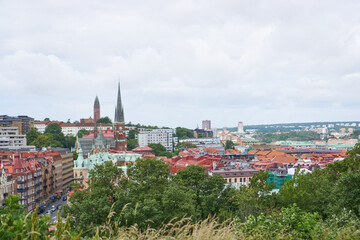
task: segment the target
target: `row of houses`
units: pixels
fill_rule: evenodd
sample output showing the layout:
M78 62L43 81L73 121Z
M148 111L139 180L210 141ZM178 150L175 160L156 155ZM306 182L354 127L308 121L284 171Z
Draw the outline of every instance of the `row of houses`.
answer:
M10 194L19 194L19 204L23 205L25 210L29 212L35 209L36 206L44 206L54 199L58 196L62 195L73 181L73 155L68 149L59 149L55 150L49 150L38 152L0 152L1 166L0 199L1 203L3 203L5 197Z

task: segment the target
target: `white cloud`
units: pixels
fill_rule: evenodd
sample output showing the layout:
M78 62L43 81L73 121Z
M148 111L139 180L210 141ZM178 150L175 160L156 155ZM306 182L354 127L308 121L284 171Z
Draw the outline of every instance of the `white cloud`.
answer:
M360 6L359 1L310 1L292 2L279 0L271 1L190 1L78 1L4 1L0 3L0 86L2 91L0 104L1 114L28 114L40 119L47 117L64 120L90 116L94 97L97 93L100 99L102 114L113 118L117 81L120 75L126 121L150 124L193 127L203 119L212 119L214 126L234 125L240 120L250 124L255 123L300 121L350 120L359 119L360 114L357 110L360 104L358 96L360 84L358 64L360 60L360 23L358 17Z

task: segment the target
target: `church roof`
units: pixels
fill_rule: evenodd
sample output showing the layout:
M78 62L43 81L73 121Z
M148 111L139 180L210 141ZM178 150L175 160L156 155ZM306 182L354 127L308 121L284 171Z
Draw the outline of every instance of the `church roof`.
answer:
M120 85L120 81L118 84L118 90L117 101L115 111L115 115L114 122L121 123L119 122L124 122L124 113L122 104L121 100Z

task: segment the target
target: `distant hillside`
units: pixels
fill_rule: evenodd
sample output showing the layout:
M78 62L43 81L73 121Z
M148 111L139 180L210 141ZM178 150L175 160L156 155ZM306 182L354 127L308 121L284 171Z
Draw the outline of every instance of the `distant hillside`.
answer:
M261 132L278 132L278 131L282 132L297 131L304 130L304 128L313 126L317 127L321 127L325 126L332 129L349 128L360 129L360 121L354 121L348 122L340 121L338 122L318 122L296 123L284 123L272 124L250 125L244 125L244 130L254 129L255 130ZM237 127L231 127L226 129L229 131L235 132L237 131ZM330 125L331 127L328 126ZM331 126L334 125L333 127Z

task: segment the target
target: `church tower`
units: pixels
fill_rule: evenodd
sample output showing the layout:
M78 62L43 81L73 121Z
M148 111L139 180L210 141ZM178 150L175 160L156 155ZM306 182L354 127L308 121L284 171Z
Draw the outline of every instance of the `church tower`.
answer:
M118 84L118 90L117 101L115 110L114 127L115 150L120 151L126 151L127 147L127 142L125 132L125 128L124 113L122 104L121 100L120 85L120 81Z
M97 128L97 122L100 118L100 105L99 101L98 96L96 96L94 104L94 139L96 139L98 131Z

